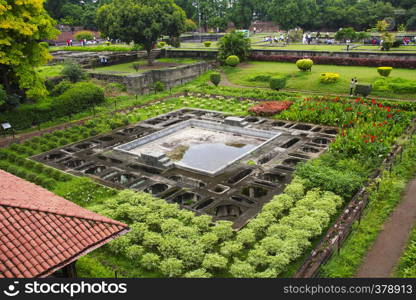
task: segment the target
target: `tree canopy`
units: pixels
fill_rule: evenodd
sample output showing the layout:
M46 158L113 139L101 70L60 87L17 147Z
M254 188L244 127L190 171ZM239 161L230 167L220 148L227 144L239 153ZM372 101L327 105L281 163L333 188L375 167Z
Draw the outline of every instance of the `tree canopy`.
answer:
M49 17L43 6L44 0L20 1L10 1L0 0L0 71L1 77L0 82L9 94L14 93L25 94L30 98L36 98L45 96L47 92L42 80L34 69L34 67L42 65L52 58L49 53L46 45L40 41L52 39L60 32L54 28L55 22L51 17Z
M111 3L103 6L98 10L97 21L100 29L103 34L114 39L119 39L124 42L132 42L143 45L144 49L149 53L156 43L159 38L163 35L167 35L172 38L181 36L179 35L185 31L186 16L184 11L171 0L115 0Z

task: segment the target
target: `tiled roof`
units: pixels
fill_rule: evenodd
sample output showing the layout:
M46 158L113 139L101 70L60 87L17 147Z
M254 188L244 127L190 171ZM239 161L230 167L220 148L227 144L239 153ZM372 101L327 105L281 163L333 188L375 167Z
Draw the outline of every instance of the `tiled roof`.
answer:
M127 225L87 210L42 188L8 173L0 170L0 278L33 277L45 277L91 251L99 247L120 235L126 233L129 229Z

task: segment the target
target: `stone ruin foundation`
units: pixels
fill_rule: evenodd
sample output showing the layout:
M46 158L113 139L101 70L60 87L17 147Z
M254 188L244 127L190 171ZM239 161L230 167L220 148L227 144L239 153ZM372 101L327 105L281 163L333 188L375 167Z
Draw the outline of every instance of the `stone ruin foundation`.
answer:
M208 214L216 220L227 220L233 222L234 229L240 229L261 210L262 206L284 190L285 186L290 182L296 165L318 157L325 151L336 136L339 129L325 126L249 116L243 117L230 117L220 112L187 108L175 111L72 144L68 145L37 155L31 158L47 165L78 176L88 176L100 183L118 189L130 189L151 194L199 214Z

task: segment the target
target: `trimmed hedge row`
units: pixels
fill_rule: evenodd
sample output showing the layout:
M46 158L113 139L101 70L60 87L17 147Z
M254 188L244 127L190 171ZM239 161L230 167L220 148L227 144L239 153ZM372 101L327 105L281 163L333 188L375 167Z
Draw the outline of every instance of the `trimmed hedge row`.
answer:
M396 68L408 68L412 69L416 68L416 60L408 60L388 59L378 60L380 59L358 58L346 58L326 56L314 56L313 59L314 63L319 64L341 65L352 66L362 66L379 67L388 66ZM299 60L305 57L299 56L268 55L252 54L250 57L251 60L261 61L282 62L292 62L294 63Z
M93 84L86 82L78 82L58 97L54 98L49 102L41 105L22 105L13 111L1 113L0 116L0 122L9 122L17 130L29 128L35 125L80 112L92 106L103 102L105 99L103 89Z

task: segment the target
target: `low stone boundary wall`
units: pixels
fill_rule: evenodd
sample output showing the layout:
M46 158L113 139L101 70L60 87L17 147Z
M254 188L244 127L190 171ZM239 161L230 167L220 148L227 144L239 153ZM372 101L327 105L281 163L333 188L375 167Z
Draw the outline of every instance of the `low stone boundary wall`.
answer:
M310 51L275 49L271 50L267 49L261 50L256 49L251 51L252 57L261 56L276 56L299 57L322 57L347 58L363 58L371 60L393 60L412 61L416 61L416 53L400 53L388 52L384 53L366 52L360 52L356 51L344 52L316 51ZM211 58L216 58L218 54L218 50L186 50L174 49L176 50L167 49L165 52L166 57L188 57Z
M134 61L138 59L143 59L147 57L146 51L131 51L127 52L115 51L91 52L87 51L57 51L52 53L53 57L52 64L61 63L67 60L72 60L76 62L82 66L86 68L91 68L101 66L100 59L101 57L105 57L107 60L107 65L113 65L122 63L126 63Z
M138 94L143 94L151 92L153 84L159 81L163 83L167 89L188 82L201 75L212 68L212 64L208 62L199 62L197 63L159 70L152 70L142 73L137 74L121 75L110 74L108 73L90 72L90 77L109 82L114 82L122 84L126 86L128 92Z

